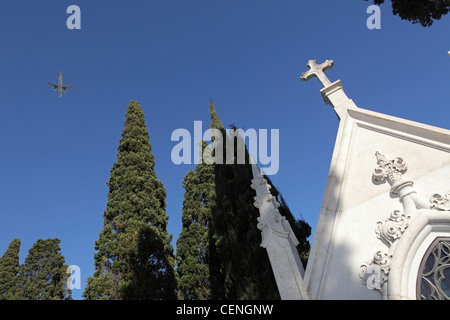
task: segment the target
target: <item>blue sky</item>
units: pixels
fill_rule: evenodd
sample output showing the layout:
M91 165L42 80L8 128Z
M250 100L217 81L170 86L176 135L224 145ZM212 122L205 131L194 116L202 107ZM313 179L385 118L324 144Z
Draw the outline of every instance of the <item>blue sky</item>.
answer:
M203 121L203 131L209 127L209 99L213 99L224 126L234 124L245 129L280 129L280 167L278 173L271 178L283 195L295 216L302 217L314 228L318 218L339 122L333 110L322 101L318 79L302 82L299 78L309 59L334 59L335 67L326 72L331 81L341 79L346 93L359 107L449 129L450 72L449 41L450 19L446 16L429 28L423 28L393 16L389 3L381 6L381 30L369 30L366 26L368 1L235 0L107 1L21 1L7 1L0 6L0 146L2 153L0 160L0 256L15 237L23 240L20 255L22 261L36 239L59 238L66 263L81 266L82 289L73 291L74 298L80 298L88 278L94 271L94 243L102 227L108 189L106 185L116 154L128 102L138 100L144 111L156 162L155 170L167 191L168 231L174 235L174 246L181 228L181 212L184 190L181 185L184 176L194 165L174 165L171 160L171 150L177 143L170 140L173 130L184 128L193 133L194 121ZM68 30L66 8L73 3L81 7L81 30ZM77 86L59 98L46 81L57 82L56 71L65 73L64 84Z

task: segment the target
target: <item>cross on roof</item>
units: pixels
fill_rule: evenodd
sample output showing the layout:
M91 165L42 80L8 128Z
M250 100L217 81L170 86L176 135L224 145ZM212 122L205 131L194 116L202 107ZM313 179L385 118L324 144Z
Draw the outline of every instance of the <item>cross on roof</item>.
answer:
M324 73L324 71L328 70L332 68L334 64L333 60L327 60L323 63L318 65L316 60L309 60L307 65L310 69L309 71L301 73L301 77L300 77L302 81L307 81L311 78L315 76L320 80L324 87L331 85L331 83Z

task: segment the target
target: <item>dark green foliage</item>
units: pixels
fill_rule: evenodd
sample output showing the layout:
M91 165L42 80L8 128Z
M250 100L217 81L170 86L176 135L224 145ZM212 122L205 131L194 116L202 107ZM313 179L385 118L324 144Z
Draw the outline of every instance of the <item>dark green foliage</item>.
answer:
M401 19L409 21L413 23L420 23L424 27L428 27L432 25L435 21L441 19L441 17L449 12L450 8L450 0L391 0L392 4L392 8L393 14L401 17ZM385 0L373 0L373 4L379 5L385 2ZM366 1L372 1L370 0L363 0Z
M211 262L214 275L212 278L213 298L230 300L241 299L280 299L266 250L260 246L261 240L261 232L257 228L259 213L258 209L253 206L254 191L250 186L252 175L251 169L248 165L224 164L216 166L216 192L217 198L212 217L212 239L214 243L212 247L214 251L211 255Z
M107 206L104 212L104 228L100 233L95 246L97 252L94 257L96 270L93 277L88 278L88 284L83 296L88 299L175 299L176 283L174 272L174 263L173 248L171 244L172 236L166 231L168 220L165 210L166 205L165 201L166 193L162 182L158 180L154 169L155 163L143 112L138 102L133 101L129 104L126 116L125 127L118 147L117 162L112 166L110 178L107 184L109 188Z
M280 299L279 294L266 250L260 246L261 242L261 231L257 228L259 211L254 205L255 191L251 188L252 170L248 160L248 153L246 153L246 164L215 164L215 191L216 199L211 209L210 246L210 274L212 299L219 299L233 300L242 299ZM302 246L299 250L304 259L307 259L309 244L306 239L311 234L308 224L295 220L283 200L280 211L289 221ZM220 129L223 137L223 154L226 158L226 139L233 139L228 136L215 111L214 105L210 104L211 120L211 128ZM273 186L271 193L278 197L278 193ZM235 146L234 163L236 163L236 144Z
M60 239L49 239L45 240L39 239L32 247L29 251L24 263L20 268L19 279L19 286L20 298L26 300L66 300L71 299L71 292L67 287L67 282L69 275L67 272L68 267L65 263L64 257L62 256L59 244Z
M20 239L14 239L10 244L4 254L0 259L0 300L13 300L18 299L17 293L18 285L17 287L19 268L19 252L21 243Z
M177 257L178 293L179 299L194 300L205 300L210 299L211 295L209 269L209 228L211 217L210 207L214 200L214 166L201 162L196 168L195 172L190 170L186 175L182 185L186 191L183 203L182 230L177 241Z
M213 129L224 130L224 127L215 109L215 107L212 101L211 101L209 105L211 121L210 128Z

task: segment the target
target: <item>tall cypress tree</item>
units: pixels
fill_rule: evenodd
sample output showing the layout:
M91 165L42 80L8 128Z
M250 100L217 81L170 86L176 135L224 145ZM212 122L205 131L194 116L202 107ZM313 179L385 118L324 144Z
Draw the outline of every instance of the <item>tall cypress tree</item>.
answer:
M67 287L67 282L69 275L67 272L68 267L66 264L59 245L60 240L55 238L45 240L39 239L30 249L24 263L20 268L19 278L20 284L20 290L21 299L30 300L67 300L71 299L71 291Z
M10 244L4 254L0 259L0 300L14 300L19 298L17 295L18 284L19 262L19 252L21 243L21 239L14 239Z
M227 134L216 112L214 104L210 103L211 127L221 131L223 138L223 164L215 164L215 188L216 200L211 212L210 243L210 264L212 299L280 299L278 291L267 253L261 246L261 232L257 229L259 210L253 205L255 193L251 186L252 170L248 160L249 156L246 151L246 164L237 164L236 141L232 142L235 144L234 164L226 164L225 160L226 154L226 144L228 139L236 139ZM300 250L309 250L307 243L308 230L307 223L302 231L297 229L302 227L302 223L295 223L291 226L301 242L306 245ZM289 209L283 201L280 211L290 221L295 221ZM270 190L274 196L279 197L275 187Z
M185 194L183 203L182 222L182 230L177 241L177 258L178 294L180 299L193 300L205 300L210 299L211 295L209 268L209 229L211 217L211 206L214 201L215 190L214 179L214 166L206 163L202 161L196 168L194 173L191 169L186 175L182 184L185 189ZM203 143L202 149L206 149L206 143Z
M88 279L88 284L83 296L88 299L174 299L176 288L173 248L171 244L172 236L168 234L167 229L168 217L165 210L166 205L165 200L166 192L162 182L158 180L154 168L155 162L142 109L138 102L132 101L129 105L127 110L124 130L118 148L117 160L112 167L110 178L107 184L109 188L107 207L104 213L104 226L95 245L96 252L94 257L96 270L93 276Z

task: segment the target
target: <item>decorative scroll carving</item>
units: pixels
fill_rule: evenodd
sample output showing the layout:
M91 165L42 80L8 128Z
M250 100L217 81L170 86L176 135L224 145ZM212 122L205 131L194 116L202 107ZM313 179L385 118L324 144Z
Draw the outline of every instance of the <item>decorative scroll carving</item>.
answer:
M382 286L387 282L392 256L391 249L387 252L377 251L374 255L373 259L361 265L360 277L365 285L370 289L381 290ZM375 232L378 238L390 248L392 248L395 242L402 236L409 224L411 217L406 215L399 210L395 210L391 214L389 218L383 221L378 221Z
M378 221L377 226L375 231L377 238L381 240L390 247L395 241L399 239L404 232L407 227L409 223L410 217L406 215L399 210L394 210L391 214L389 218L383 221Z
M380 251L377 251L374 255L373 259L361 265L360 277L365 285L370 289L381 290L381 287L387 282L391 264L392 254Z
M387 180L391 186L391 192L398 196L403 205L404 212L397 210L393 211L388 218L383 221L378 221L375 231L377 237L390 249L386 252L382 251L377 251L372 260L366 262L361 265L360 276L363 282L368 288L382 291L382 287L388 280L391 262L396 244L416 215L420 213L419 209L431 209L441 211L450 211L450 192L443 194L436 193L431 197L429 202L418 195L413 188L413 181L404 179L403 175L408 169L407 163L400 156L389 161L384 155L377 151L376 153L377 165L373 173L373 181L378 182L383 182ZM438 291L433 289L433 284L424 278L421 282L429 287L433 294ZM450 250L446 262L450 261ZM450 264L446 264L446 268L450 268ZM447 241L446 249L450 248Z
M392 256L392 252L395 245L407 228L411 220L410 207L404 206L405 213L399 210L394 210L386 220L382 221L378 221L375 231L376 236L389 248L389 252L378 251L375 253L373 259L361 265L360 276L363 282L369 289L382 290L382 286L387 282ZM400 157L389 160L382 154L378 151L375 153L378 165L373 172L373 180L377 182L383 182L387 180L393 188L390 191L398 194L402 202L405 197L411 197L417 193L412 189L413 181L403 181L403 175L407 170L407 163Z
M443 195L437 193L431 196L430 201L431 205L431 209L442 211L450 211L450 191Z

